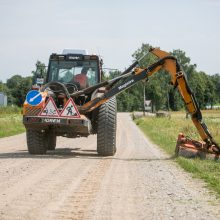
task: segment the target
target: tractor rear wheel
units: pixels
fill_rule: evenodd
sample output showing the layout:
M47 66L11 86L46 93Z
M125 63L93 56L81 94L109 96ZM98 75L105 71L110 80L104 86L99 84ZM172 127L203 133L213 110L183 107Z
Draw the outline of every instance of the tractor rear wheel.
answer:
M97 140L97 151L99 155L104 156L112 156L115 154L116 150L116 137L117 117L117 107L116 98L114 97L99 107L98 118Z
M40 154L38 155L46 154L48 142L45 131L32 129L28 129L26 130L27 144L28 150L30 154Z

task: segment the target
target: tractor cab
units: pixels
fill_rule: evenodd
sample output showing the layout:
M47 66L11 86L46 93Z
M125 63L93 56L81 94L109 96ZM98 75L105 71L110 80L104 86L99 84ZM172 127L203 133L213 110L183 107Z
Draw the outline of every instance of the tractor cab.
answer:
M50 56L48 69L47 72L46 83L53 81L56 82L60 82L64 84L73 85L79 90L95 85L101 81L101 72L102 62L97 55L87 55L84 50L64 50L63 54L53 54Z

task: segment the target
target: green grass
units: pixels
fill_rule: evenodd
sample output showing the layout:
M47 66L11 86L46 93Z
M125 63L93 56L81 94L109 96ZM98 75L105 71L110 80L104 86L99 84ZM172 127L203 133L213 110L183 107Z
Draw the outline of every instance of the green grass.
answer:
M3 107L5 106L0 106L0 116L7 114L20 114L22 109L16 106L9 106Z
M155 143L162 148L169 154L174 157L174 152L178 133L182 132L186 135L190 136L195 139L200 139L198 135L197 131L194 127L190 119L186 119L184 113L179 112L172 114L171 119L167 118L156 118L148 117L142 118L135 120L136 123L147 136ZM190 159L179 157L174 159L179 165L187 171L193 174L193 177L199 178L205 181L208 187L214 191L219 198L220 196L220 162L210 160ZM220 142L220 111L212 112L213 111L207 112L203 112L205 121L209 129L218 143Z
M0 107L0 138L9 136L21 133L25 131L22 121L21 109L17 107Z

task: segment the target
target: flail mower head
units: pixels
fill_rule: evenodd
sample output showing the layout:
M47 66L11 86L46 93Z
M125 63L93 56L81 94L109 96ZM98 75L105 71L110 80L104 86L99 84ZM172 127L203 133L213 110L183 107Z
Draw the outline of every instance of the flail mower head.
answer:
M220 153L219 148L217 144L215 146L214 144L210 145L203 141L200 141L194 140L189 137L184 135L185 134L180 133L178 136L178 137L175 150L175 154L176 156L180 156L188 158L192 158L211 159L218 160Z

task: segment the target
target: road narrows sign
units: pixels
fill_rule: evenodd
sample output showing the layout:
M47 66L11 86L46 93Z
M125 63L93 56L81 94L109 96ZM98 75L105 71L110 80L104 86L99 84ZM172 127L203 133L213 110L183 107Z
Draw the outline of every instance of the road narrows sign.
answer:
M72 99L71 97L67 102L62 111L60 114L60 117L76 118L80 118L80 115L76 106L73 100Z
M47 102L44 108L43 109L39 114L39 116L46 116L53 117L57 117L59 116L59 112L54 101L52 97L50 97Z

